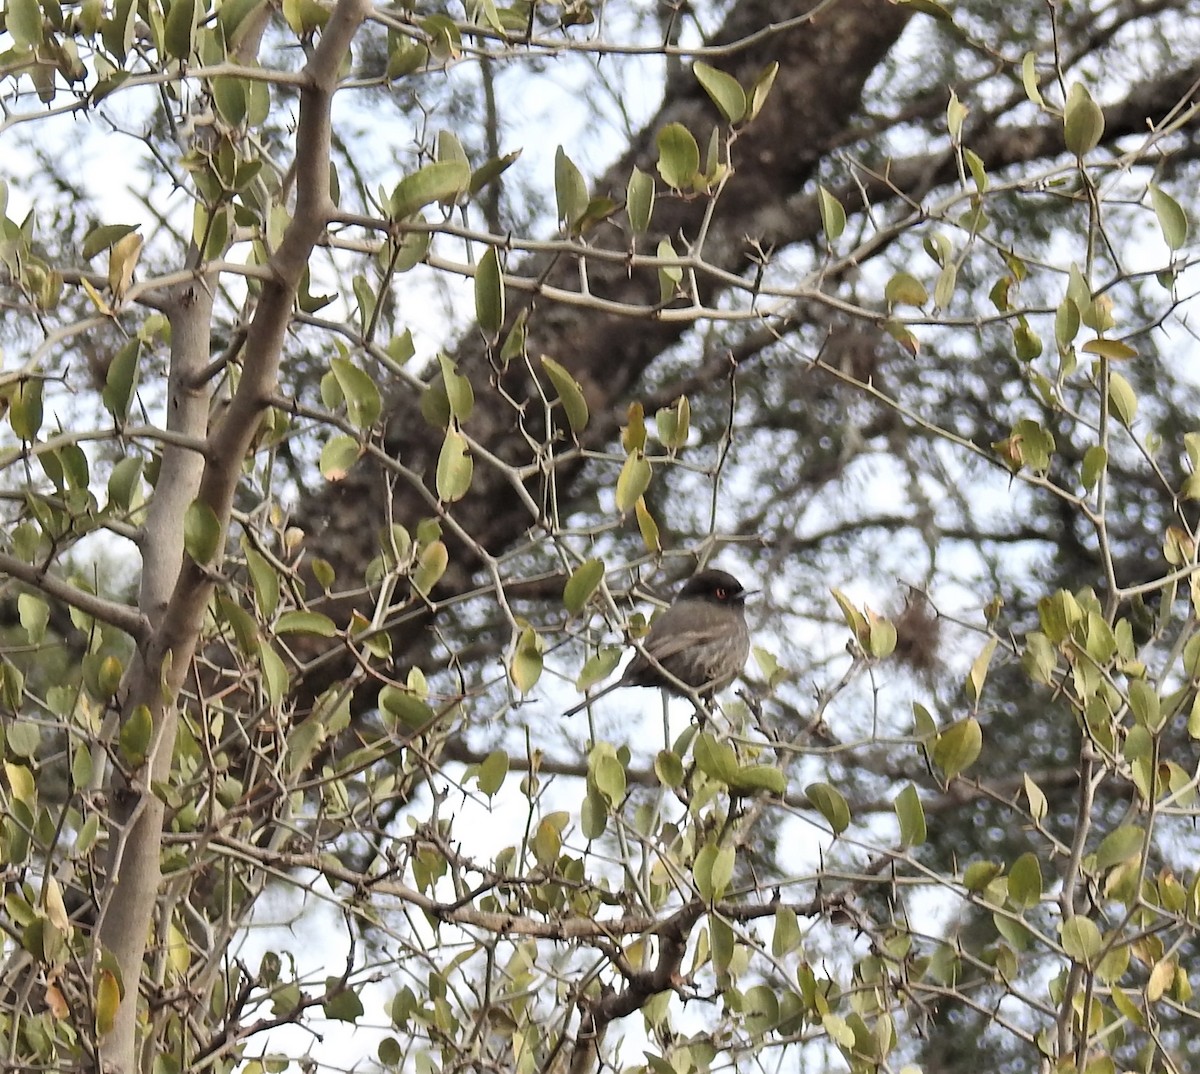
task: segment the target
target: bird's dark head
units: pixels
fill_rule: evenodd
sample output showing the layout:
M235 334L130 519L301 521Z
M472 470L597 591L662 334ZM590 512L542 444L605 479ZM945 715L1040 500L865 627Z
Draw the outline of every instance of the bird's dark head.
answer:
M739 607L744 604L747 592L739 581L726 571L707 569L694 574L684 585L679 594L680 598L698 598L708 600L714 603Z

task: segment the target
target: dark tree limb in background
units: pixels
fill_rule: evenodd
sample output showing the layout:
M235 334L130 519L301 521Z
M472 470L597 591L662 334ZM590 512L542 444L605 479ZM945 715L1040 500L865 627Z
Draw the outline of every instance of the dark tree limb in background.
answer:
M720 197L720 241L705 246L703 258L729 271L744 270L753 251L742 238L759 234L758 218L764 206L783 204L812 179L816 165L839 140L861 104L862 86L906 26L910 14L898 6L867 0L849 0L822 7L810 21L803 18L810 4L749 1L736 5L714 46L753 36L751 45L733 48L718 63L747 84L769 63L780 63L779 73L764 111L736 141L735 173ZM560 358L582 384L593 419L582 441L584 448L602 446L613 438L629 390L650 363L681 336L689 324L655 317L660 288L655 271L628 272L623 262L588 262L587 275L592 294L647 310L641 319L618 318L591 310L526 300L509 317L530 305L528 352ZM297 506L294 520L306 531L309 553L326 558L348 577L360 577L375 553L375 536L385 517L410 526L430 512L425 498L399 481L390 507L385 500L387 485L374 470L361 466L338 483L321 488ZM485 550L497 555L543 519L532 518L501 474L480 465L470 495L453 508L456 520ZM684 122L703 145L716 117L711 103L690 76L670 86L664 103L628 152L595 183L595 190L623 193L632 167L655 172L655 134L667 122ZM469 425L471 435L502 458L511 453L513 408L493 387L495 376L480 339L468 337L454 351L462 370L473 382L477 404ZM439 447L409 390L392 399L384 445L406 468L431 481ZM706 199L660 199L654 225L663 235L693 237L704 216ZM534 258L516 268L520 275L570 290L578 289L579 269L572 259L554 255ZM456 544L438 595L467 591L481 563L472 550ZM328 662L306 680L305 693L312 697L345 675L345 662ZM523 406L541 406L529 383L505 376L503 385ZM403 655L426 624L416 618L393 637L394 651ZM567 496L578 462L557 466L555 479L560 496ZM798 21L777 32L762 29L791 19Z

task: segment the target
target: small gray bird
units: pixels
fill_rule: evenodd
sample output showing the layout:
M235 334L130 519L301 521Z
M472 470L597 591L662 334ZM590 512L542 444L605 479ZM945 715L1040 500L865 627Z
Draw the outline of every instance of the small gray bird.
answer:
M707 698L733 681L742 670L749 654L750 637L744 614L746 591L736 578L724 571L708 569L698 572L685 583L668 609L656 619L642 644L644 652L637 652L619 678L563 714L569 717L616 688L629 686L650 686L681 694L675 679Z

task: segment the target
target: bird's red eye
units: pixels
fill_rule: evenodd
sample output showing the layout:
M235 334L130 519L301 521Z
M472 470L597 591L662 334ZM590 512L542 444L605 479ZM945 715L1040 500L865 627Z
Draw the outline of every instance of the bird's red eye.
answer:
M728 596L728 591L723 587L718 587L715 591L715 595L718 600L725 600Z

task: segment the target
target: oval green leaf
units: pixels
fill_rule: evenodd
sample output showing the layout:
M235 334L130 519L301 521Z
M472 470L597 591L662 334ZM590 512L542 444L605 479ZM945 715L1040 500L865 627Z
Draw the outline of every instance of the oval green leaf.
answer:
M503 279L495 246L489 246L479 261L476 271L474 285L476 316L477 322L482 332L491 339L497 337L503 325L505 314L505 296Z
M845 210L838 199L823 186L818 185L818 202L823 229L829 242L835 241L843 234L847 219Z
M1189 227L1186 213L1176 200L1156 185L1151 184L1149 188L1151 203L1164 238L1169 248L1173 251L1183 246L1187 239Z
M747 104L745 92L734 77L697 60L692 67L698 81L729 123L737 124L746 116Z
M541 364L557 392L563 409L573 433L578 434L586 428L589 420L589 410L580 385L564 366L548 356L541 355Z
M469 187L471 176L469 164L460 160L448 160L428 164L415 173L400 180L389 201L389 213L395 219L403 219L434 202L454 199Z
M469 453L466 439L453 423L447 430L439 456L436 474L436 487L439 498L446 503L454 502L462 498L469 489L473 474L473 462Z
M628 181L626 196L626 211L630 226L634 234L642 234L648 229L652 215L655 195L653 177L635 166Z
M564 605L572 615L577 614L583 609L603 578L605 571L604 561L595 557L587 560L575 569L567 580L563 594Z
M972 765L979 757L982 746L982 733L978 721L972 716L953 725L937 737L932 747L931 753L934 763L943 773L948 782Z
M203 566L211 563L215 558L222 538L221 525L213 509L207 503L197 500L190 503L185 513L184 524L184 543L187 553L198 564Z
M833 786L824 782L809 784L805 792L812 806L818 810L830 825L835 835L840 835L849 825L851 816L848 804L843 795Z
M657 168L664 181L675 190L691 189L700 167L700 153L695 138L682 124L672 122L659 131L656 141L659 154Z
M1078 156L1083 156L1098 144L1104 132L1105 123L1103 112L1083 83L1075 82L1069 89L1064 116L1065 141L1067 149Z

